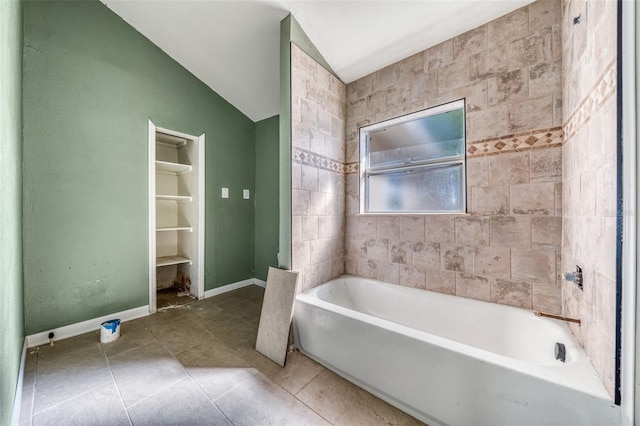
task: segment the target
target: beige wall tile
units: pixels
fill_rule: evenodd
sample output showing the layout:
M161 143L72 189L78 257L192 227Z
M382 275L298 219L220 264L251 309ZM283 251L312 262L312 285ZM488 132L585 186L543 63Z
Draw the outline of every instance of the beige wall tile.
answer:
M509 187L506 185L495 185L497 186L471 188L471 206L470 211L472 214L485 215L507 215L509 212Z
M546 183L539 183L516 185L512 185L510 189L510 193L511 213L518 215L554 215L555 211L555 186L553 182Z
M484 187L489 185L489 156L482 156L484 157L468 158L466 162L467 188L480 187Z
M357 275L361 277L372 279L377 279L378 273L378 268L377 263L375 260L363 258L357 258Z
M385 238L368 238L364 243L366 257L370 259L377 260L388 261L389 257L389 240Z
M544 149L534 150L530 152L531 160L531 174L530 176L531 182L540 182L544 181L557 182L562 180L562 149L558 147Z
M304 267L310 264L310 245L308 241L302 241L298 242L292 242L292 269L299 269Z
M420 271L416 268L409 266L401 266L399 272L399 284L401 285L418 288L425 289L426 284L426 279L425 272Z
M398 217L393 217L386 216L382 217L377 217L377 236L383 238L398 239L400 234L399 233L399 222Z
M296 163L292 163L291 165L292 183L292 189L302 189L302 167L300 164Z
M302 217L300 216L292 216L292 226L291 224L292 232L292 241L295 242L302 241L303 239L302 234L303 236L302 225Z
M503 43L512 41L527 36L529 32L529 7L524 7L514 11L493 21L488 24L488 38L489 48Z
M312 191L318 191L318 168L303 165L301 171L302 187L301 189Z
M309 193L309 207L308 214L313 215L324 215L326 212L326 200L325 193L323 193L312 191L304 191Z
M498 105L498 106L475 112L471 112L467 114L467 140L474 141L492 137L496 137L510 133L507 112L507 105Z
M489 156L489 183L491 186L502 185L510 185L524 183L529 183L530 179L530 152L519 152Z
M348 274L353 275L357 275L357 259L355 258L349 257L345 257L344 265L345 273Z
M508 279L510 272L510 249L502 247L479 247L475 248L474 266L473 272L476 274L490 276L506 276Z
M532 245L533 249L549 249L559 251L561 246L562 234L562 218L559 216L555 216L551 217L531 217L532 233Z
M454 219L455 237L455 243L462 245L471 245L475 246L480 245L489 245L490 226L490 222L489 218L469 217L458 217Z
M554 251L534 251L518 249L511 249L511 272L513 280L551 285L556 282L556 257Z
M439 69L437 74L438 82L438 93L441 94L449 92L455 89L466 85L470 83L469 68L469 59L462 59L454 62Z
M491 301L497 303L528 309L532 308L533 301L532 290L532 284L529 282L517 282L496 278L491 282Z
M478 53L470 57L470 74L471 80L483 80L495 76L508 70L507 53L507 44L500 44L491 48L485 52Z
M303 216L302 219L302 239L305 241L315 240L318 239L318 216Z
M617 191L616 176L617 166L615 157L613 156L604 160L601 166L596 170L595 177L595 195L596 199L595 208L595 214L599 217L615 217L617 210Z
M292 215L305 216L309 214L310 193L308 191L293 189L292 192Z
M440 244L441 252L441 269L459 272L466 272L471 273L473 270L473 266L474 258L473 260L474 251L472 247L449 244Z
M425 242L432 242L453 243L455 239L454 228L454 217L446 215L442 216L436 215L430 215L425 217Z
M376 72L373 83L373 93L389 87L399 82L400 73L399 64L395 63L384 68Z
M529 76L525 69L518 69L498 74L494 77L488 80L488 105L493 106L504 102L525 99L529 97Z
M440 255L440 243L429 243L417 242L413 244L412 251L413 249L412 260L413 266L423 271L428 269L432 270L439 269L441 264Z
M453 60L455 61L462 57L467 57L480 52L488 50L488 26L484 25L453 38Z
M399 218L399 236L400 240L411 241L424 241L425 235L425 224L424 217L420 216L416 217L409 217L403 216Z
M339 236L334 233L334 216L318 216L318 238L327 239L336 236Z
M561 287L555 286L550 286L535 284L533 286L533 309L554 314L562 314L561 303Z
M562 1L552 0L539 0L529 5L529 27L532 33L559 23L562 11L561 5Z
M460 87L452 92L452 100L456 100L464 98L466 110L468 112L480 111L487 108L487 82L483 80L479 82L470 84L468 86Z
M492 246L520 248L531 248L531 217L497 216L491 217L490 241Z
M456 273L456 294L457 296L481 300L486 301L490 301L491 295L491 284L489 278L471 274L461 273Z
M453 60L453 40L450 39L428 49L424 53L424 61L425 59L424 67L425 71L430 71L439 69L450 64Z
M429 269L425 270L426 284L426 289L432 291L454 295L456 290L456 273L452 271L445 271L438 269Z
M508 44L508 52L507 52L510 69L520 68L536 64L540 62L548 61L552 59L552 35L551 28L545 28L536 33L530 35L521 39L512 42Z
M389 241L389 258L390 262L399 264L410 265L412 264L413 244L411 241Z
M377 279L388 283L396 284L400 284L400 269L403 265L389 263L385 263L379 262L378 269L378 274Z
M376 228L377 218L374 216L359 216L356 218L357 226L357 230L356 235L366 237L376 236Z
M562 60L557 60L553 62L544 62L533 66L529 68L529 91L531 97L538 97L551 94L562 94Z
M545 96L540 98L530 99L509 104L508 112L509 122L509 131L514 132L520 132L533 129L549 128L553 126L554 120L554 108L552 96Z

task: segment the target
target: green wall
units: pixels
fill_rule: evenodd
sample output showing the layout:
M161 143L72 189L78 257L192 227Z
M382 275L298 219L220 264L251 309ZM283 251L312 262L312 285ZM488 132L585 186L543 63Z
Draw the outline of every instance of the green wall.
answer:
M206 134L206 186L205 287L208 289L254 277L254 209L252 200L242 200L242 188L255 190L255 124L188 72L97 0L84 1L30 1L24 3L24 134L23 169L24 189L24 266L26 333L30 334L148 304L147 122L150 117L156 125L194 135ZM220 199L220 189L224 186L230 189L230 199Z
M21 4L19 0L1 0L0 5L0 272L0 425L10 425L24 339L22 259L21 235L22 231L21 152L22 139L21 126L22 103L21 97L22 41L22 21Z
M278 163L279 127L279 117L275 116L256 123L255 129L256 153L255 195L254 199L255 205L255 277L261 280L266 280L269 266L277 266L277 256L279 240L279 202L278 197L279 175Z

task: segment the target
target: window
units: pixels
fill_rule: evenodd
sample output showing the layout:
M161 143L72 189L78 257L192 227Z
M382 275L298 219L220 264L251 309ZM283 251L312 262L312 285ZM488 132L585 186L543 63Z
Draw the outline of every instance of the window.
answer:
M434 213L466 213L465 144L465 130L464 99L412 114L361 128L360 133L360 177L360 213L407 213L411 214Z

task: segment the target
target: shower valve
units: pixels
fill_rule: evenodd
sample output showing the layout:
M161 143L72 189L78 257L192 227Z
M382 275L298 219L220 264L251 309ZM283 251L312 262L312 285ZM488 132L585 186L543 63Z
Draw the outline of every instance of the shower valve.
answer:
M583 281L582 268L576 265L576 270L575 272L567 273L562 273L561 275L561 279L575 283L577 287L581 290L583 290Z

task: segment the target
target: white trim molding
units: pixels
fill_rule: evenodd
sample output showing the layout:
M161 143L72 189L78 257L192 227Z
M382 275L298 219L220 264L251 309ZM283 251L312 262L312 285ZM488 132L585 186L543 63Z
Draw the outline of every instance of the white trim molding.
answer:
M245 280L229 284L219 287L205 291L205 298L208 298L234 290L251 285L261 285L256 283L256 281L261 281L254 278L250 278Z
M255 280L254 278L254 284L263 288L266 288L266 281L260 280L256 278Z
M139 307L120 312L107 315L65 326L30 335L26 339L29 348L40 345L46 344L50 341L48 336L50 332L54 332L54 341L72 337L92 331L99 330L102 322L112 319L117 318L124 322L147 316L149 315L149 304Z

